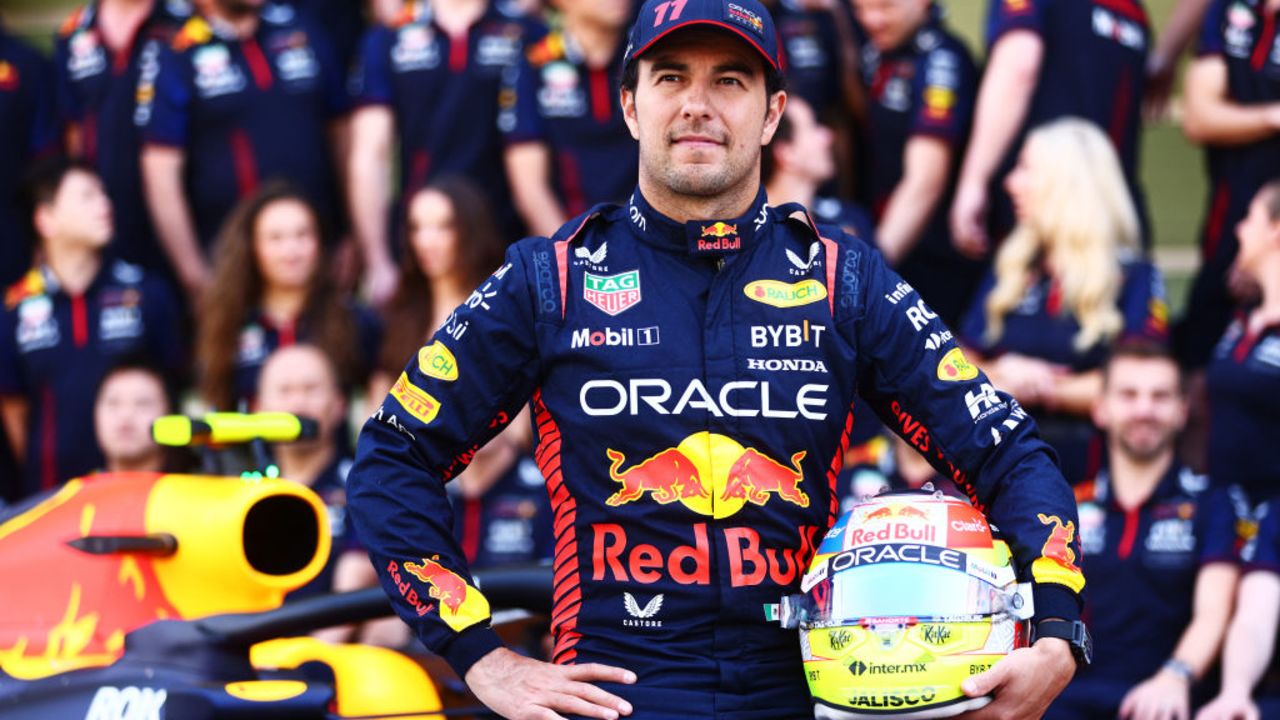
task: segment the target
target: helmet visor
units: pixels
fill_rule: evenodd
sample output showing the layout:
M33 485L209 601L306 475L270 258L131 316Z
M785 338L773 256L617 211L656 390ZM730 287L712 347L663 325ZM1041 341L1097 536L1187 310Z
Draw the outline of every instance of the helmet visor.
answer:
M907 562L894 562L849 569L834 574L830 587L831 599L828 617L817 619L843 623L878 617L900 617L931 618L993 614L1005 609L1004 592L989 583L961 571L938 566Z

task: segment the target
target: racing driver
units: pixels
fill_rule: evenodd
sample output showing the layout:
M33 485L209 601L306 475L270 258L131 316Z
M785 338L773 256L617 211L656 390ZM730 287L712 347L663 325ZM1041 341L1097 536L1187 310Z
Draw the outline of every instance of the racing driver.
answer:
M786 102L774 22L757 0L647 0L630 32L619 95L626 122L639 143L639 183L626 206L597 206L549 238L529 238L512 246L503 265L468 298L414 357L364 428L349 481L349 507L394 606L429 648L443 656L483 702L507 719L601 718L774 720L813 717L795 634L767 621L765 606L796 590L807 563L837 514L836 478L851 429L855 390L902 436L959 486L1008 538L1021 576L1033 582L1038 627L1079 627L1081 576L1073 496L1026 414L966 359L941 321L868 245L834 227L816 226L801 205L768 206L759 178L761 150L773 134ZM503 647L490 625L489 604L471 580L457 542L444 484L531 399L538 440L536 453L554 509L553 662L531 660ZM1072 676L1081 647L1048 634L964 683L968 694L996 696L971 718L1036 718Z

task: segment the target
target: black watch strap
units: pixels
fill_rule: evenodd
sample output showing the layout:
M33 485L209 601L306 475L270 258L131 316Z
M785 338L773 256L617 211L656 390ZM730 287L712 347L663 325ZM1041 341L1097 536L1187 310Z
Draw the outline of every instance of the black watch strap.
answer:
M1042 621L1034 626L1033 631L1032 644L1042 638L1057 638L1067 641L1078 666L1083 667L1089 665L1092 660L1092 640L1084 623L1078 620L1074 621L1050 619Z

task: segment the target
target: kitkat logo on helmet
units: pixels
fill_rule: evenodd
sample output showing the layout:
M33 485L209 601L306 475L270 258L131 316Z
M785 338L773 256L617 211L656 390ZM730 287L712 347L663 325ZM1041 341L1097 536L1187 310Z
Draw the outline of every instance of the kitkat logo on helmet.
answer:
M622 486L605 501L612 507L639 501L646 496L659 504L681 503L696 513L720 519L732 516L749 503L762 507L774 499L803 508L809 507L809 496L800 488L804 478L800 463L807 454L802 450L791 455L789 467L754 448L747 448L727 436L703 431L685 438L676 447L662 450L623 470L627 455L614 449L606 449L606 456L610 460L609 477Z
M460 631L486 619L491 615L487 599L476 589L471 587L459 576L433 560L422 558L421 564L411 561L403 563L404 569L416 578L429 586L428 595L439 602L440 617L455 631Z

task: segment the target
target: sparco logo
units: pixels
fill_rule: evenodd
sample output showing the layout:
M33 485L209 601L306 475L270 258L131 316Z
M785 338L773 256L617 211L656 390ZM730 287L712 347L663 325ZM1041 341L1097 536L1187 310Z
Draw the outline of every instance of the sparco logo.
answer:
M613 347L654 346L660 343L659 326L654 326L642 328L629 328L615 329L607 328L595 330L584 328L574 331L572 335L571 347L576 349L586 347Z
M826 420L826 393L829 387L825 384L806 384L800 387L787 407L772 393L768 381L734 381L720 386L718 393L710 392L698 378L691 380L674 403L670 402L673 396L673 388L667 380L659 378L632 378L626 383L610 379L592 380L583 384L580 391L580 408L589 416L639 415L642 404L652 411L662 415L682 415L686 410L705 411L716 417L758 417L792 419L798 416L811 420Z
M543 313L553 313L557 306L557 296L551 267L550 254L546 252L534 252L533 259L539 304Z

